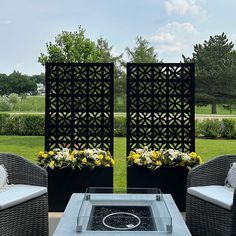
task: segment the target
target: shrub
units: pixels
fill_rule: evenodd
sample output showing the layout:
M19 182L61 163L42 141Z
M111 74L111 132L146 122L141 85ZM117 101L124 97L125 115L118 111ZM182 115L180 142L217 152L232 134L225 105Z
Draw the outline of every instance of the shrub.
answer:
M204 137L211 138L216 138L221 136L222 127L221 123L222 122L217 119L204 119L200 124L200 132Z
M125 112L126 110L126 98L125 96L121 96L116 98L115 97L114 106L114 111L117 112Z
M13 107L13 103L12 105L9 101L9 98L6 96L0 96L0 111L11 111Z
M8 100L11 104L15 105L21 101L21 97L17 94L15 93L13 93L8 96Z
M222 137L229 138L235 138L236 136L236 120L234 119L223 119L222 122Z
M0 113L0 135L6 134L5 133L5 128L7 123L10 116L9 114L4 113Z
M44 135L44 115L23 114L0 114L0 120L1 124L0 129L0 135Z
M126 116L122 115L124 116L115 116L114 121L114 136L117 137L125 137L126 135Z
M197 120L195 120L195 135L196 137L200 137L201 135L201 121Z

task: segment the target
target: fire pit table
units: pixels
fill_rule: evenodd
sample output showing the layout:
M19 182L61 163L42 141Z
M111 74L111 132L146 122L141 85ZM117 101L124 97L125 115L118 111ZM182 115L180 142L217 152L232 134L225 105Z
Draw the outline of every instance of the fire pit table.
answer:
M55 231L54 236L74 235L81 236L90 236L95 235L104 236L123 235L121 236L142 235L173 235L186 236L191 235L179 211L170 194L161 194L160 190L156 189L128 189L124 194L124 190L107 188L90 188L83 194L73 194Z

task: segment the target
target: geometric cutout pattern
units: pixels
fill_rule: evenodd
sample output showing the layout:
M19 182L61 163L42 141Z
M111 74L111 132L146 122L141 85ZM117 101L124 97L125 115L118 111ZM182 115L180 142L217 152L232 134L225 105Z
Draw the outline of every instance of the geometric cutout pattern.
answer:
M194 111L194 64L190 63L156 63L144 64L128 63L127 66L127 154L132 150L138 148L142 148L146 146L152 149L171 148L177 149L184 152L195 150Z
M113 154L113 67L113 63L46 63L46 109L45 142L45 150L50 150L54 148L61 148L66 147L71 149L100 148L104 150L108 150Z

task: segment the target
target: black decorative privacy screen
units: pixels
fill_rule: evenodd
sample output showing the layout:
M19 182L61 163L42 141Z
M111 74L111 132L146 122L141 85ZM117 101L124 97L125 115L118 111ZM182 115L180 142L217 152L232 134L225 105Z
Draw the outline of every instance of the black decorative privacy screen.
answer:
M72 149L94 148L93 147L109 150L113 153L113 63L95 63L91 64L77 63L48 63L46 66L46 111L45 144L46 150L65 147Z
M136 64L128 63L127 66L127 152L134 149L146 146L152 149L168 148L172 148L184 151L195 150L194 131L194 64L184 64L180 63L174 64L165 63L155 64Z

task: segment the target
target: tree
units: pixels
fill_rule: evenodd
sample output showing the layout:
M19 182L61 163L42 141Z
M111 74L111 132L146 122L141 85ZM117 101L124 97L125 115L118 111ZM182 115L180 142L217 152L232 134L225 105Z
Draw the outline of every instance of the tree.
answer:
M47 50L47 55L41 53L37 61L43 65L47 62L81 62L79 63L88 62L93 62L98 61L99 55L96 46L95 42L91 41L90 39L85 37L85 30L79 25L78 31L72 32L64 31L60 34L57 35L55 39L55 43L50 42L46 44Z
M37 84L37 83L41 83L45 85L45 74L44 73L40 73L42 74L34 75L30 76L30 79L33 81Z
M114 56L112 55L112 51L113 47L109 45L107 41L101 37L97 40L97 46L96 46L99 53L99 62L113 62L115 66L114 69L114 88L115 110L120 110L120 108L119 103L122 99L124 102L125 92L125 81L126 83L125 77L126 79L125 73L122 69L124 63L122 59L122 54L118 56ZM123 109L125 109L125 104L123 101Z
M8 76L5 74L0 74L0 86L1 84L0 89L0 96L3 95L10 94L9 91L10 89L11 91L11 84L9 83Z
M217 113L216 107L217 103L221 103L225 104L235 102L236 100L236 54L234 50L233 51L234 44L228 40L228 39L224 32L220 35L210 36L208 41L205 40L203 44L196 44L194 47L194 51L191 58L189 56L188 58L183 55L184 62L194 62L196 66L196 103L201 105L208 104L212 104L212 115Z
M0 82L1 86L0 89L0 95L10 95L11 93L15 93L21 95L28 94L26 93L35 94L37 93L37 86L35 82L31 81L27 75L23 75L20 73L16 71L14 71L14 72L7 76L8 75L1 74L0 77Z
M125 49L128 56L133 63L154 63L159 62L158 56L156 52L155 51L154 47L150 46L150 44L147 40L142 38L143 37L137 37L136 40L136 47L134 47L134 49L127 48Z

